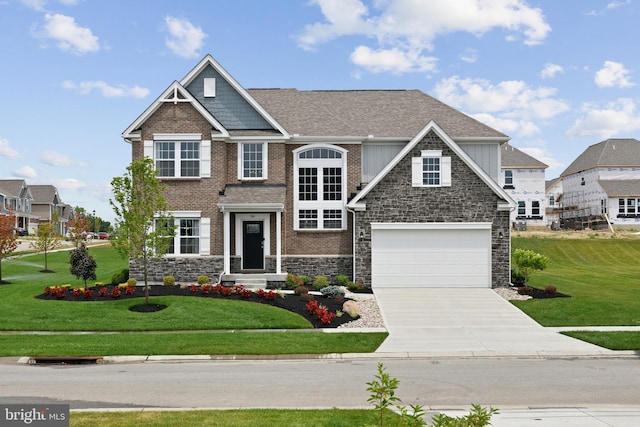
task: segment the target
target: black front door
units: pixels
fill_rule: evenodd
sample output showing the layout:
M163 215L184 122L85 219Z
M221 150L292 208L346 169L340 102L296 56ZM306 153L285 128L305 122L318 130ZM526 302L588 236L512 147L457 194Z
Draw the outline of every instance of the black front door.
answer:
M243 269L255 269L260 270L264 269L264 247L263 224L261 221L243 221Z

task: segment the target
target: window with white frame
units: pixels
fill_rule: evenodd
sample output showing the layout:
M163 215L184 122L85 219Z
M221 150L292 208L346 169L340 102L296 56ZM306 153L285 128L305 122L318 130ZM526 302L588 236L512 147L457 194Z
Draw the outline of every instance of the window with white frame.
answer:
M267 157L266 153L267 147L266 143L259 142L257 143L239 143L239 153L238 157L239 161L238 167L239 173L239 179L244 180L263 180L267 178L267 169L266 165L267 161Z
M522 200L520 200L518 201L517 214L519 216L526 216L526 202Z
M618 210L619 210L618 214L621 215L634 216L638 214L640 210L640 199L632 198L619 198L619 206Z
M165 254L184 255L199 254L200 250L200 218L175 218L166 222L160 222L160 220L156 220L155 227L171 227L175 228L175 236L170 238L169 247Z
M344 211L346 188L346 151L338 147L328 146L321 146L303 147L294 151L294 165L296 189L295 193L294 228L300 230L341 230L346 228Z
M532 216L539 216L540 214L540 202L535 200L533 201L532 202L532 213L531 211Z
M159 177L200 177L200 141L155 141L154 146L154 156L155 164Z
M417 187L442 187L451 185L451 158L442 156L442 150L421 150L421 157L414 157L412 160L412 186Z

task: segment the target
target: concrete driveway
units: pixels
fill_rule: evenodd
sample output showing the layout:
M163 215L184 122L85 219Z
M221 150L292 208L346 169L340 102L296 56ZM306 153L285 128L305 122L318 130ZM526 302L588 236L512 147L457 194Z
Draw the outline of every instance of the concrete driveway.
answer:
M374 293L390 335L378 349L376 353L417 353L471 355L589 355L610 354L610 350L561 335L541 326L491 289L461 288L439 288L431 289L409 288L374 288Z

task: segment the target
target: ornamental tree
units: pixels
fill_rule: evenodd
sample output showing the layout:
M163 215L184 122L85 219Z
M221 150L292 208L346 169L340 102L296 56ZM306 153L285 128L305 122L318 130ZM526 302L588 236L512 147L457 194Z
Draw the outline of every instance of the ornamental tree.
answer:
M44 269L40 272L53 272L48 269L47 257L49 252L61 246L62 238L56 230L55 224L52 222L40 223L36 232L36 239L30 243L31 248L35 249L36 251L44 253Z
M2 280L2 268L1 261L17 249L18 243L16 234L14 228L16 219L15 215L0 215L0 284L8 284L9 282Z
M145 286L145 304L149 304L148 267L151 262L159 260L167 251L174 236L173 217L167 213L168 205L164 196L164 188L157 176L153 160L147 157L131 162L127 168L127 172L121 177L114 177L111 183L115 198L109 201L116 215L112 243L122 256L136 261L142 266Z
M97 267L96 261L89 255L87 247L81 244L70 252L70 272L78 278L84 280L85 289L87 280L96 280L96 274L95 272Z
M518 272L524 276L525 280L525 286L527 286L529 277L535 270L544 270L547 266L549 261L548 257L530 250L527 250L518 248L514 250L512 258L517 267Z
M67 224L71 241L74 242L75 247L80 247L86 235L89 230L90 224L85 216L78 212L74 212L73 218Z

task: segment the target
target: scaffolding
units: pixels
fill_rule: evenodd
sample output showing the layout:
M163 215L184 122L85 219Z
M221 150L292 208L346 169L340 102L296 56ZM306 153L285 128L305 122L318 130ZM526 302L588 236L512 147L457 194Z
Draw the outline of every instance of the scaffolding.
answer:
M579 191L577 192L570 192L562 194L558 199L555 206L547 208L546 213L549 223L550 228L554 230L567 229L571 230L598 229L604 229L608 227L608 223L605 216L607 214L602 212L600 206L589 206L585 200L584 192Z

